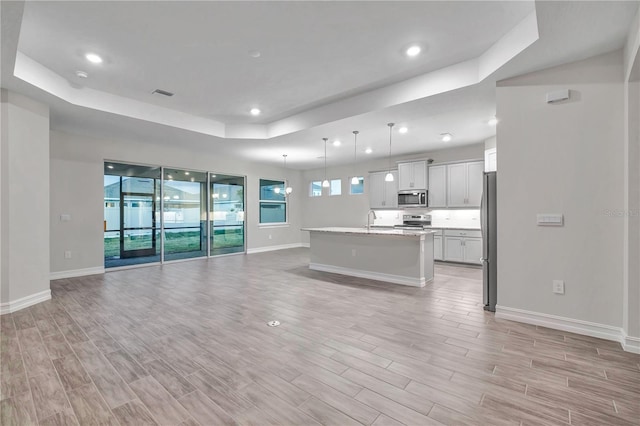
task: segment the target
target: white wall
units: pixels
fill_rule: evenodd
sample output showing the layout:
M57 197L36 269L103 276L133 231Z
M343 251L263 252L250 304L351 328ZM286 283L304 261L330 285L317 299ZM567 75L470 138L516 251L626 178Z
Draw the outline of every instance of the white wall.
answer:
M626 334L632 338L627 338L626 344L635 348L635 352L640 352L640 261L640 196L640 8L635 17L628 36L624 51L625 101L625 183L624 190L625 202L624 209L626 213L624 219L625 230L624 235L624 253L623 260L624 264L623 277L623 327Z
M179 141L170 146L130 140L106 140L57 131L51 131L51 272L58 272L103 267L103 161L107 160L181 168L247 176L246 198L247 249L251 249L290 244L299 244L301 240L300 217L302 195L297 191L300 186L300 172L256 163L242 162L202 146L187 146ZM280 179L287 177L296 190L289 200L289 225L277 227L260 227L258 223L259 178ZM72 221L60 222L60 214L71 214ZM64 259L64 250L72 250L72 259Z
M1 255L0 294L0 302L4 311L16 308L15 302L20 299L29 298L23 303L30 303L49 298L49 116L48 107L18 94L2 89L1 100L2 131L0 145L2 210L0 224Z
M342 196L329 196L325 189L322 197L309 197L309 186L312 180L322 180L324 176L324 168L310 170L303 172L302 177L305 200L302 206L302 223L304 227L342 226L347 227L360 227L367 223L367 214L369 210L368 183L368 172L373 171L387 170L389 162L385 159L359 163L354 165L327 168L327 179L342 178ZM484 155L484 142L471 145L427 152L417 155L392 158L392 168L396 168L396 162L413 159L422 159L431 158L436 163L473 159L482 159ZM365 193L361 195L349 195L349 179L355 174L365 177ZM308 235L303 235L304 240L308 242Z
M497 90L497 116L501 118L496 132L501 159L498 181L498 312L515 309L615 327L622 327L623 219L611 213L623 209L623 189L624 175L622 54L618 51L608 54L499 82ZM566 221L563 227L536 227L536 213L563 213ZM571 90L571 100L552 105L545 102L546 92L564 88ZM566 295L552 294L553 279L565 279Z

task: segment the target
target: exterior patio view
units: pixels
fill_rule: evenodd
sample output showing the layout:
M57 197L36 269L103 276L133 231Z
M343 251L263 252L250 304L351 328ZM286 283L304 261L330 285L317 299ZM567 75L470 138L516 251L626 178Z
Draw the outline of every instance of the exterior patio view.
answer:
M104 187L104 245L105 267L113 267L231 253L244 252L244 177L211 174L202 172L123 164L107 162L105 166Z

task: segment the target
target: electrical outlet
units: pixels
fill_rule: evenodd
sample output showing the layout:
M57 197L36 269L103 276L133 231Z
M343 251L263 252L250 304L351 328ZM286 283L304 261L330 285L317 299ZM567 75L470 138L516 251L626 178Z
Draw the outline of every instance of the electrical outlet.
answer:
M68 250L64 252L64 258L67 259L71 259L72 255L71 251Z
M354 258L357 254L356 249L352 249L352 255Z
M565 292L564 280L553 280L553 292L556 294L564 294Z
M268 236L268 239L272 240L270 239L272 239L272 235L270 233Z

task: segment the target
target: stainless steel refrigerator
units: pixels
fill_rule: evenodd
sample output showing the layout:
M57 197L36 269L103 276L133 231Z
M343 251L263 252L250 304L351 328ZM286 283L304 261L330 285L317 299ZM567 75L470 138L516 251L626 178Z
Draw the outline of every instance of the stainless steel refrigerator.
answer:
M482 259L483 267L483 298L485 310L495 312L495 308L497 300L497 235L496 172L484 172L483 191L481 209L481 223L483 246L483 255Z

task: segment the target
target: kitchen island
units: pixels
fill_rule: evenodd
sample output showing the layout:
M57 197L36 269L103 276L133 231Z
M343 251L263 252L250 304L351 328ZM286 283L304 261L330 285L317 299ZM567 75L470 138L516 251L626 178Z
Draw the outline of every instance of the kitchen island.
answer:
M327 227L325 228L305 228L301 230L310 232L310 269L382 281L411 286L422 287L434 277L434 248L433 237L434 231L426 230L377 229L357 228Z

